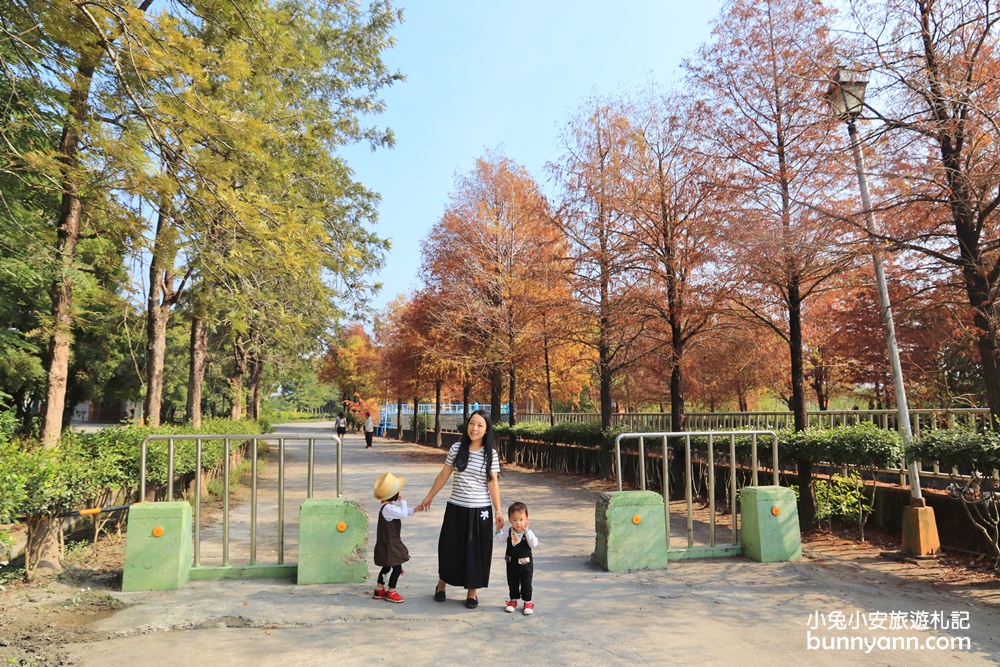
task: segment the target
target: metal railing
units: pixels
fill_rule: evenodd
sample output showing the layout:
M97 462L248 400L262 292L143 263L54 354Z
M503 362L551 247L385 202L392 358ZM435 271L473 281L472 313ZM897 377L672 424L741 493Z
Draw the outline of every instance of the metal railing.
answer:
M684 440L685 462L685 497L686 505L687 551L694 551L693 469L691 437L707 437L706 467L708 476L707 485L709 500L709 544L705 555L726 555L739 547L736 506L737 490L736 447L736 436L751 436L751 486L758 486L758 436L767 436L771 439L772 459L772 485L779 485L778 437L773 430L740 430L735 431L665 432L654 433L644 432L619 434L615 440L615 460L618 492L623 490L623 479L621 459L621 440L638 439L640 490L646 490L645 455L645 442L648 437L661 439L663 448L662 471L666 545L669 555L670 543L669 460L667 449L671 439ZM716 549L716 518L714 448L715 438L729 436L730 496L732 500L732 541L727 550L720 554L710 553Z
M224 455L222 461L222 476L225 490L222 495L222 568L230 567L229 553L230 541L229 529L230 523L229 494L231 469L232 442L236 441L241 446L252 442L250 496L250 548L249 566L257 566L258 463L256 450L258 442L277 443L278 452L277 529L277 566L284 566L285 547L284 541L285 493L285 443L307 441L307 498L314 498L315 445L317 440L332 441L336 444L336 495L342 498L342 442L337 436L328 433L290 436L231 434L159 434L146 436L141 444L140 463L139 499L145 500L146 492L148 444L152 442L167 441L167 454L166 501L174 501L175 463L175 443L179 441L195 441L194 507L193 528L193 568L201 567L201 532L203 445L206 441L224 441Z
M780 430L794 428L794 414L789 411L756 411L752 412L685 412L686 427L692 430L754 429ZM957 426L982 426L989 423L989 410L985 408L931 408L908 410L915 438L923 431L935 428L953 428ZM884 429L896 429L897 410L892 409L870 410L841 410L807 411L808 425L812 427L831 427L864 423L873 423ZM642 428L659 432L669 432L674 431L669 413L613 413L611 417L613 426L636 430ZM551 417L556 422L601 424L601 413L586 413L554 413ZM517 415L518 422L533 421L550 422L550 413L522 413Z

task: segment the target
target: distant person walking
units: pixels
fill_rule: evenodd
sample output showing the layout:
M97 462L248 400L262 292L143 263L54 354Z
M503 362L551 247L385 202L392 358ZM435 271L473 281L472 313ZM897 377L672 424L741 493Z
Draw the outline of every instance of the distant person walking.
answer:
M466 589L466 605L470 610L478 606L478 589L488 587L495 531L501 530L504 526L499 485L499 457L493 446L493 431L489 416L484 410L478 410L471 415L460 441L452 445L441 470L436 477L429 492L416 509L428 510L434 498L454 472L451 495L447 503L438 543L439 579L434 595L435 601L442 602L446 600L446 585L460 586Z
M347 431L347 420L343 412L340 412L338 417L335 422L337 437L343 442L344 437Z
M370 412L365 412L366 419L364 425L364 433L366 444L366 448L371 448L373 443L373 438L375 426Z

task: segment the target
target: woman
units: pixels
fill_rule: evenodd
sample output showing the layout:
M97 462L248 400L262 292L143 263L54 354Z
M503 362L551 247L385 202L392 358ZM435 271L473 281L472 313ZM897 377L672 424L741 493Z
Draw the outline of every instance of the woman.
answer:
M467 590L466 606L471 609L478 607L478 589L488 587L495 531L503 529L499 483L499 458L493 447L493 433L489 415L482 409L472 414L460 441L451 446L443 466L427 495L416 509L428 510L434 498L454 472L451 495L447 503L438 544L439 568L439 579L434 596L435 601L442 602L446 600L445 585L461 586Z

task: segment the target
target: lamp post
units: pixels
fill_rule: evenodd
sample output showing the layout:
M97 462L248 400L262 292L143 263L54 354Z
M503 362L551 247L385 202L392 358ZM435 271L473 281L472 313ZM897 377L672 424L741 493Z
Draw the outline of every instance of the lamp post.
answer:
M901 368L892 312L882 260L874 236L877 232L872 209L863 155L855 121L863 111L867 77L864 72L838 69L835 73L827 95L828 100L835 114L846 122L858 180L866 229L872 238L872 253L878 293L895 392L899 429L905 447L912 439L907 400ZM919 477L916 473L916 464L911 462L909 467L911 496L917 499L922 498Z
M894 322L883 265L875 236L877 232L872 208L865 167L856 121L863 111L867 77L865 72L838 68L835 72L827 93L827 100L836 116L846 122L858 180L866 229L871 239L873 263L895 392L899 429L904 447L912 440L912 434L907 401L895 333ZM930 528L925 525L927 518L926 513L918 518L916 526L910 526L910 537L916 532L916 542L923 544L910 549L907 538L909 515L904 514L903 539L904 550L919 555L932 555L940 549L932 508L927 507L921 492L919 472L915 461L909 461L908 466L911 495L911 509L919 508L929 513ZM919 534L933 532L926 541Z

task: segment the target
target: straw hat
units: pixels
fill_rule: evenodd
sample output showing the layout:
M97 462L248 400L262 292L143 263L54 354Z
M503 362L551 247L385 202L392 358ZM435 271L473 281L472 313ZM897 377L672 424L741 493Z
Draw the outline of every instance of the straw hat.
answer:
M374 497L379 500L386 500L393 497L401 491L406 482L406 478L402 476L396 476L391 473L383 473L376 481L374 487Z

